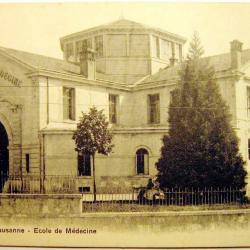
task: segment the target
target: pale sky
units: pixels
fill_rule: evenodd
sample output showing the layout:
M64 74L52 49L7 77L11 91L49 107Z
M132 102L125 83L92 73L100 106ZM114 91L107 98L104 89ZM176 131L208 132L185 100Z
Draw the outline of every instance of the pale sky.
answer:
M170 32L178 34L190 39L194 31L198 31L206 53L205 55L212 55L222 53L229 52L229 42L236 38L244 43L243 48L250 48L250 3L241 4L237 3L212 3L208 4L202 3L154 3L150 2L142 3L106 3L102 2L98 3L88 3L46 3L10 4L0 3L0 46L17 49L54 57L62 58L62 54L59 42L59 38L66 35L99 25L117 20L122 15L127 19L151 26L160 28ZM188 48L188 40L184 48Z

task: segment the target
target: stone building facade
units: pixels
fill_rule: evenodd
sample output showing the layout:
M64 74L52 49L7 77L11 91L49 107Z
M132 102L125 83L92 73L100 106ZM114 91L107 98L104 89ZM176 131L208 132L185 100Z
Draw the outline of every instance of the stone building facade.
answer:
M114 135L113 142L115 146L110 156L97 155L96 164L97 192L101 193L116 192L130 192L134 186L145 185L150 177L156 176L155 164L160 155L161 139L168 131L168 108L172 92L176 86L185 38L159 29L146 26L124 19L112 23L96 27L60 38L60 45L65 59L61 60L6 48L0 48L0 160L1 174L13 174L37 183L37 191L44 187L52 176L71 176L71 188L73 192L92 192L93 186L92 166L90 157L77 155L72 135L82 111L87 112L92 105L104 110ZM242 43L235 40L231 44L229 53L201 59L207 61L215 67L217 80L223 97L228 103L232 116L232 123L240 139L240 150L247 163L246 167L249 171L250 135L250 50L242 50ZM10 180L1 182L1 191L6 190ZM37 180L31 177L37 175Z

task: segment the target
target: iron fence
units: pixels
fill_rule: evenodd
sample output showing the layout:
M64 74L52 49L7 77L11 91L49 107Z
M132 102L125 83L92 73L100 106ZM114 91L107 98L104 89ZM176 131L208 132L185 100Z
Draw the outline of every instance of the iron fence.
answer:
M169 189L164 191L154 190L147 190L146 188L134 189L130 194L118 194L114 193L104 194L96 194L96 201L93 194L82 194L83 206L83 211L138 211L138 206L140 211L146 211L151 209L152 207L157 208L165 206L176 206L174 207L188 206L209 205L227 205L231 206L233 205L240 206L248 204L248 199L246 194L246 190L239 189L230 187L226 188L215 188L214 187L201 189L187 188L183 189L177 188Z
M78 183L79 177L71 175L46 175L44 178L39 175L22 175L16 174L0 173L0 193L8 193L12 194L17 193L27 193L31 194L44 193L51 194L55 193L56 194L60 193L65 194L79 193L78 187Z
M209 187L211 188L197 189L192 188L186 189L181 189L177 188L173 189L168 189L164 194L164 199L161 201L165 204L172 205L200 205L220 204L237 203L244 204L248 202L246 194L246 190L231 187L223 188L217 188Z
M131 191L127 193L109 193L103 194L98 192L94 201L94 195L88 191L91 191L82 187L82 178L74 175L47 175L43 178L39 175L32 174L28 175L9 174L0 172L0 193L22 193L37 194L41 193L50 194L77 194L82 193L82 199L84 206L96 207L101 206L118 206L122 205L126 206L143 205L174 205L179 206L192 205L190 206L199 205L226 204L248 204L248 198L247 200L246 190L243 190L232 187L222 188L213 188L213 187L201 189L189 188L174 188L165 190L164 192L159 190L153 189L149 190L143 187L131 189ZM88 186L92 185L90 180Z

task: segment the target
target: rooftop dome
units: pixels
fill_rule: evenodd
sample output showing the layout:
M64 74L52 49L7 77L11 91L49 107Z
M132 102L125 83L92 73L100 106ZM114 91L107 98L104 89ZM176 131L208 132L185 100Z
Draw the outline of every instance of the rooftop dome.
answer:
M144 77L155 73L159 70L182 60L182 47L186 40L184 37L165 31L161 29L155 28L122 18L110 23L98 26L65 36L60 39L61 47L65 60L73 63L80 64L80 56L81 52L91 48L95 53L96 71L105 75L114 81L123 83L132 84Z
M74 33L65 36L60 39L62 43L65 39L69 38L76 37L83 34L90 33L98 31L111 30L128 30L133 31L131 30L138 31L153 31L164 34L179 40L180 42L184 43L186 40L186 38L182 36L169 32L165 30L154 27L148 26L137 22L122 18L121 18L117 20L109 23L97 26Z

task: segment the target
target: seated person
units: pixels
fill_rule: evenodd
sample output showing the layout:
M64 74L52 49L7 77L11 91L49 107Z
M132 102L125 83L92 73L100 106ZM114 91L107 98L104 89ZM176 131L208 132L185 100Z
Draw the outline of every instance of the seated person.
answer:
M147 189L152 189L154 186L154 184L151 178L148 180Z

